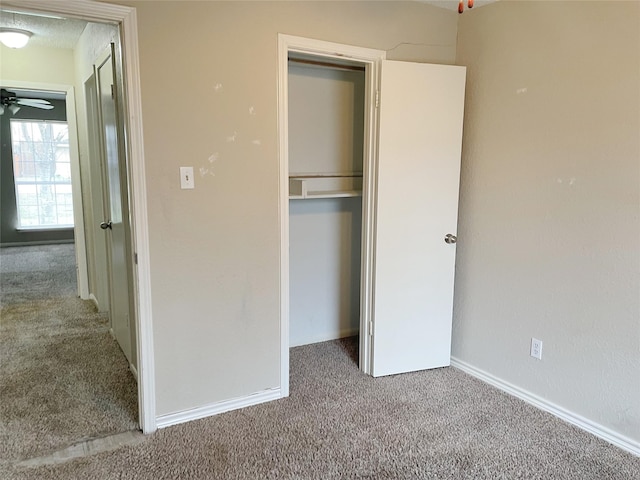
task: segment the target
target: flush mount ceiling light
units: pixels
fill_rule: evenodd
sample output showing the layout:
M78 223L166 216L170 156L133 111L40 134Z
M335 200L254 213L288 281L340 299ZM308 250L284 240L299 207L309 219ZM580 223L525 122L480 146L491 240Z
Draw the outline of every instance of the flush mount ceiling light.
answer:
M6 28L0 28L0 41L6 46L10 48L21 48L25 46L28 42L32 34L31 32L25 30Z

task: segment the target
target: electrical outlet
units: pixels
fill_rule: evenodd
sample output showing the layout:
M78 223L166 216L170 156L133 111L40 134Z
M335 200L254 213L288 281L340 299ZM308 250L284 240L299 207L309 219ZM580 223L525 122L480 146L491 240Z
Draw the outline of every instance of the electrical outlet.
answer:
M541 360L542 356L542 347L543 343L541 340L534 338L531 339L530 355L535 358Z

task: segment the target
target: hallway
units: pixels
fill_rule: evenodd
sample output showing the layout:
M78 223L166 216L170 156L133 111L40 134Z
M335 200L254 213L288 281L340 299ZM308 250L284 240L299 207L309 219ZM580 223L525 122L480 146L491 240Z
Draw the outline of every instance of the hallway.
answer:
M9 463L42 455L61 449L82 440L138 429L137 386L124 356L109 331L108 316L97 312L93 304L77 297L74 244L60 244L23 247L9 247L0 249L0 415L0 459Z

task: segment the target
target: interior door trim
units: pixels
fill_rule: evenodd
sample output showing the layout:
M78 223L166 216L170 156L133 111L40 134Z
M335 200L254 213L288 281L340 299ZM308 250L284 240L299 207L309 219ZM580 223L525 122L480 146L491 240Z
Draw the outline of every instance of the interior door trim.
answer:
M288 147L288 61L289 53L301 53L314 56L321 60L339 60L365 69L365 119L363 161L362 240L362 250L360 316L360 369L368 375L371 371L372 357L371 347L373 292L373 270L374 254L376 162L377 150L376 134L377 130L377 95L382 61L387 57L385 51L335 43L282 34L278 34L278 126L280 251L280 331L281 353L280 362L281 370L280 389L282 398L289 396L289 304L290 298L289 265L289 205L288 178L289 170Z

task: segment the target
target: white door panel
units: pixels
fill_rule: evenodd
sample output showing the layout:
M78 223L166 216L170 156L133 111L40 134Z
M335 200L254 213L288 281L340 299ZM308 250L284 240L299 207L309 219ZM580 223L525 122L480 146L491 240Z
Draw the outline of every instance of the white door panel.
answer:
M125 229L121 186L124 178L120 175L121 165L118 132L117 108L114 91L115 78L113 50L110 55L100 64L96 66L98 84L104 155L106 166L105 178L106 182L106 201L108 217L106 221L110 222L110 227L104 231L107 236L109 281L110 287L110 307L111 327L117 341L128 360L132 362L130 319L129 315L129 298L127 262L126 233Z
M455 259L455 244L444 243L446 233L456 235L465 76L465 67L384 61L381 80L375 242L372 372L374 376L386 375L450 365L452 305Z

